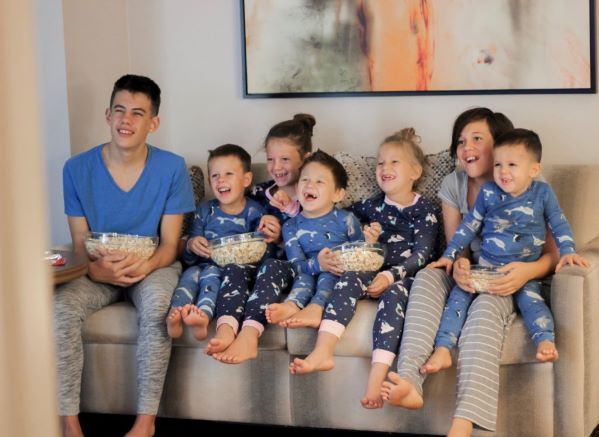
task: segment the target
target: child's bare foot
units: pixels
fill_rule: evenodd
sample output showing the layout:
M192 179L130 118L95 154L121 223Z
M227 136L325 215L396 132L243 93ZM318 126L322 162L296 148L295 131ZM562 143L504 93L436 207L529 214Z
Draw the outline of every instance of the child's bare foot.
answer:
M186 325L191 327L192 333L198 341L204 340L208 334L208 327L210 320L208 316L204 311L200 309L195 306L192 306L187 316L183 318L183 321Z
M242 328L242 329L237 337L225 351L213 354L214 358L222 362L230 364L237 364L257 357L258 349L258 339L260 334L257 329L247 326Z
M280 322L280 326L287 328L292 328L309 327L318 328L321 322L323 313L323 309L321 306L314 304L310 304L306 306L306 307L289 318Z
M554 343L550 341L546 340L540 342L537 347L537 351L536 356L537 360L541 362L549 362L556 361L559 355Z
M169 311L166 319L167 329L168 335L172 338L179 338L183 333L183 329L181 309L180 307L172 307Z
M361 403L364 408L370 409L383 408L383 399L381 393L381 388L390 367L386 364L378 362L372 363L369 375L366 392L362 398Z
M289 370L291 374L304 374L316 371L326 371L330 370L335 366L333 356L321 350L316 349L304 359L296 358L289 365Z
M382 383L381 390L381 396L383 400L394 406L397 406L409 409L420 409L423 405L423 399L414 386L409 381L402 379L396 372L389 372L387 376L389 380Z
M268 305L265 311L265 313L268 323L275 324L287 319L300 310L300 309L295 303L288 301L281 303L277 303Z
M420 369L420 374L431 374L451 367L452 363L452 358L449 349L442 347L437 347L424 365Z
M454 418L450 429L448 432L447 437L470 437L472 433L473 427L473 423L465 419L459 418Z
M228 348L230 344L234 341L235 337L235 333L232 326L227 324L223 323L217 329L215 336L211 339L209 341L208 345L204 348L204 352L209 355L221 352Z

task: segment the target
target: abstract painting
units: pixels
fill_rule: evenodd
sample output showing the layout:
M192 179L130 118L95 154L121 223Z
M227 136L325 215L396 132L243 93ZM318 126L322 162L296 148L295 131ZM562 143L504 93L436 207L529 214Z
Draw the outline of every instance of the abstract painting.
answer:
M361 95L384 94L589 93L595 92L594 25L594 0L241 0L243 30L244 74L245 95L249 97L276 97L337 94Z

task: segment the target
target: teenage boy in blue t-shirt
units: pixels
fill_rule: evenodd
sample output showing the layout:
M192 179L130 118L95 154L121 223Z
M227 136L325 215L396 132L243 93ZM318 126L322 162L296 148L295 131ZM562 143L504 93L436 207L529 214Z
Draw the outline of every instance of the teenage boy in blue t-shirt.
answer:
M59 392L59 412L64 436L83 436L78 418L83 360L81 330L84 320L94 312L120 299L123 293L133 302L138 312L139 333L137 347L137 387L138 395L137 418L128 436L148 436L154 433L154 424L171 350L171 343L164 324L164 316L168 310L171 296L182 268L176 258L184 212L194 211L192 188L183 158L147 144L147 135L159 128L160 87L149 78L127 74L115 82L106 116L111 134L111 141L68 159L63 170L65 207L75 252L82 252L88 231L113 232L159 237L159 246L148 260L120 252L102 253L98 259L89 262L88 274L57 289L54 296Z

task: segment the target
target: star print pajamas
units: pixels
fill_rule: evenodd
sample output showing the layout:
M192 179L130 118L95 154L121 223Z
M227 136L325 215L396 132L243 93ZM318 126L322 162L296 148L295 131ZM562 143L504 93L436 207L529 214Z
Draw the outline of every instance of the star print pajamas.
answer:
M373 362L382 362L390 365L398 350L402 332L409 291L415 274L431 259L438 230L438 222L433 205L425 199L417 195L412 205L402 206L388 199L382 193L376 196L354 204L350 209L363 223L377 222L381 224L382 230L379 241L385 248L386 252L383 270L392 282L379 298L379 304L373 327ZM320 330L340 336L353 317L358 300L367 297L366 288L378 272L345 272L335 286L329 303L326 308Z
M184 271L181 277L171 300L171 307L181 307L187 304L194 304L208 315L211 320L213 316L220 287L222 277L224 286L241 282L243 278L236 275L230 276L223 276L223 270L208 259L203 258L190 251L186 247L182 255L183 262L191 266ZM246 205L241 213L234 215L227 214L220 208L218 200L212 199L200 204L195 213L189 238L203 236L208 240L242 233L255 231L259 225L261 217L265 212L261 205L250 199L246 199Z
M493 182L486 183L481 189L472 211L465 216L444 253L443 257L454 260L480 231L481 235L481 252L479 263L494 266L501 266L515 261L528 262L537 260L541 256L545 240L546 224L550 229L562 256L575 252L575 246L570 227L550 186L542 181L533 181L528 190L516 198L504 192ZM533 341L537 345L543 340L554 341L554 324L551 312L541 296L539 281L530 281L514 294L514 298ZM465 321L470 304L477 294L466 292L456 285L451 292L445 308L435 342L435 347L441 346L451 349L455 347Z

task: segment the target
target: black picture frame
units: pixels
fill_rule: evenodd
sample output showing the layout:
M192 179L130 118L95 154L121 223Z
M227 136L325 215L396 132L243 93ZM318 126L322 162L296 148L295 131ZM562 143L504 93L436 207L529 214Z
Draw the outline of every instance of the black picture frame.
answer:
M252 65L269 65L269 62L256 63L252 58L253 53L248 53L248 47L255 38L248 26L249 6L254 11L265 0L240 0L240 7L241 17L243 93L244 98L279 98L302 97L382 96L451 95L510 94L587 94L596 93L595 16L595 0L588 0L588 57L581 62L588 66L580 85L549 87L523 87L519 88L503 87L444 89L394 89L390 90L370 89L361 90L349 89L295 89L292 81L294 71L289 71L280 76L282 85L268 87L257 87L255 79L263 77L257 69L253 69ZM296 0L298 7L312 4L310 13L319 13L318 8L325 9L330 0L323 0L315 7L313 2L307 2L303 0ZM302 44L312 44L317 48L319 43L311 36L297 35ZM284 35L273 34L266 38L277 47L279 38L283 41ZM285 63L284 59L274 57L269 61L274 65ZM548 0L535 0L546 7ZM296 57L301 65L302 55L299 51ZM314 66L305 69L314 72ZM487 3L481 1L481 6ZM485 56L481 49L481 56ZM353 0L342 0L348 2Z

